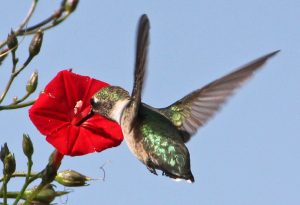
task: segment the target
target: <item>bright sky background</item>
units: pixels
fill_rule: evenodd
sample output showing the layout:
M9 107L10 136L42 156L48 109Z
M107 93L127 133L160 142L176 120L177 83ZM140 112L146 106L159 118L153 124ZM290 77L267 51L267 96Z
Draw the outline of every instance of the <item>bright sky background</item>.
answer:
M187 145L190 151L192 169L196 182L192 184L181 182L175 182L166 177L153 175L131 154L124 141L119 147L102 152L80 157L65 157L61 169L74 169L91 177L100 178L102 173L99 167L106 162L106 181L93 181L90 186L74 189L73 193L69 194L67 204L77 205L86 204L126 204L137 205L170 204L174 205L189 204L214 205L295 205L300 204L300 138L299 134L300 122L300 0L280 1L276 0L228 1L213 0L207 1L191 0L179 1L101 0L99 1L81 1L76 11L66 22L45 34L41 53L18 79L8 99L16 95L23 96L28 77L36 68L39 72L39 91L62 69L73 68L76 73L93 77L120 86L131 91L133 82L134 51L137 22L141 14L147 13L151 22L151 39L147 80L143 96L143 101L155 107L165 107L192 91L227 73L237 67L274 50L281 49L280 53L275 57L226 104L220 113L195 135ZM0 143L8 142L9 146L15 153L18 163L16 168L20 171L26 170L26 162L21 149L21 139L24 132L30 135L35 145L34 170L39 171L46 165L49 155L53 149L32 124L28 116L28 108L15 111L0 111ZM0 37L4 40L11 27L16 27L25 16L32 1L7 0L1 3ZM37 11L31 23L37 22L52 14L61 1L40 1ZM0 71L0 87L1 93L10 73L10 63L8 59ZM27 55L27 44L31 37L24 40L18 53L22 63ZM66 198L56 199L57 204L65 202ZM16 189L18 182L12 183L10 189Z

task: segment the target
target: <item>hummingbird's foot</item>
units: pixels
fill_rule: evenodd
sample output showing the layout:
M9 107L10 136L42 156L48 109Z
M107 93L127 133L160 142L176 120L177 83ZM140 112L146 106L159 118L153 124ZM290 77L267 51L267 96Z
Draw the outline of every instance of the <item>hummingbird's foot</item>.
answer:
M153 174L158 175L154 167L152 162L148 159L146 165L147 169Z
M147 169L153 174L158 175L155 169L151 167L147 166Z

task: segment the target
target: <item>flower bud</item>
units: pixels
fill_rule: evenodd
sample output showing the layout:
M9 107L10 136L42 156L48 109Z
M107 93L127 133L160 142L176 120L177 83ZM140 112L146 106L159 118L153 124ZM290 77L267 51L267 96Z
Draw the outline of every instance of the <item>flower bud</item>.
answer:
M32 142L28 134L23 134L23 138L22 145L24 154L28 157L26 158L31 158L34 150Z
M78 4L79 0L66 0L64 7L65 11L69 12L67 13L72 13L76 8Z
M2 146L1 145L0 157L2 162L4 163L4 160L6 156L10 153L9 149L7 145L7 143L3 143L5 144Z
M43 36L43 32L41 30L37 31L37 32L32 39L32 40L29 47L29 53L31 57L33 57L39 53L40 51L41 45L42 47Z
M9 175L9 176L13 174L15 172L16 168L16 163L15 159L14 154L10 153L5 157L4 161L4 165L3 174L5 175Z
M49 158L49 161L45 169L43 170L42 175L42 182L47 183L51 183L54 179L55 181L56 174L57 176L57 171L61 163L62 158L63 160L64 155L63 155L59 152L56 150L54 151L53 151Z
M69 187L74 187L83 186L87 185L86 182L92 180L92 179L73 170L64 170L66 171L59 172L56 177L55 180L62 185Z
M13 104L17 104L18 98L17 96L14 96L12 99Z
M7 40L7 45L9 49L13 49L17 48L18 44L18 41L14 31L12 30L10 34L8 35Z
M27 83L26 87L26 91L29 93L33 93L36 89L38 84L38 72L36 71L34 72L33 72L30 78Z
M56 192L53 187L54 186L50 184L46 186L37 194L33 200L36 201L45 203L49 203L52 202L55 198L55 197L64 195L70 193L66 191L64 191ZM26 199L35 191L36 187L32 189L30 189L25 191L23 196L24 196L25 200Z

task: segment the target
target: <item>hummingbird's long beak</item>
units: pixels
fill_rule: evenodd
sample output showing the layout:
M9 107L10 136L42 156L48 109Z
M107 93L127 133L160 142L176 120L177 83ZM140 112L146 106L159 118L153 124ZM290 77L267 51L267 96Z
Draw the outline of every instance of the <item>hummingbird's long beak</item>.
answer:
M94 110L93 112L92 107L90 111L86 116L85 116L82 118L77 122L76 121L76 125L80 125L81 124L88 119L94 115Z
M92 117L94 114L94 112L92 108L91 108L90 112L83 118L86 119Z

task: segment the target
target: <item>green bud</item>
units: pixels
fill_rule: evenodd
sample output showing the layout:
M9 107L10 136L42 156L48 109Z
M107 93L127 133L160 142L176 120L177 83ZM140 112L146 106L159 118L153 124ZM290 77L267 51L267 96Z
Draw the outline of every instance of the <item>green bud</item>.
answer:
M10 153L5 157L4 161L4 165L3 174L5 175L9 175L9 176L13 174L15 172L16 168L16 163L15 159L14 154Z
M34 150L32 142L28 134L23 134L23 138L22 145L24 154L28 157L26 158L31 158Z
M15 96L12 98L13 104L16 104L18 100L18 98L19 97Z
M31 57L33 57L37 55L40 51L41 46L42 46L43 37L43 33L40 29L39 31L36 32L38 33L35 33L34 37L33 37L29 47L29 53Z
M18 47L18 41L14 31L12 29L11 32L8 36L7 39L7 45L9 49L14 49Z
M49 203L53 201L55 198L55 197L64 195L70 193L66 191L64 191L56 192L54 189L52 184L50 184L46 186L37 194L37 196L32 200L45 203ZM35 191L36 187L35 188L27 190L24 193L24 198L26 199Z
M6 156L10 153L9 149L7 145L7 143L4 143L3 147L2 145L1 148L0 157L2 162L4 163L4 160Z
M53 151L49 158L49 161L45 169L43 170L42 175L42 182L45 183L51 183L54 179L55 181L56 174L57 176L57 171L60 165L64 155L59 152L56 150L54 151Z
M73 170L64 170L66 171L59 172L56 177L55 180L62 185L69 187L76 187L81 186L85 186L88 184L85 182L92 180L92 179Z
M36 89L38 84L38 72L36 71L34 72L33 72L30 78L27 83L26 87L26 91L29 93L33 93Z
M65 11L69 12L67 13L72 13L76 8L78 4L79 0L66 0L65 3L64 7Z

